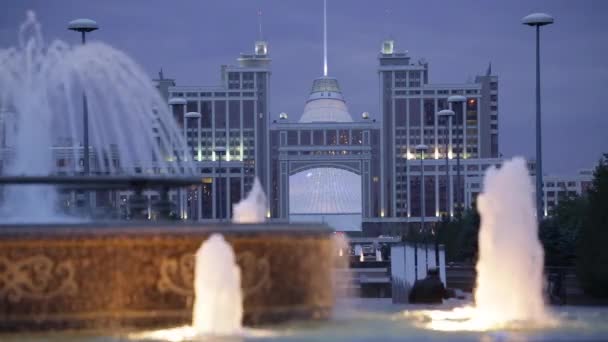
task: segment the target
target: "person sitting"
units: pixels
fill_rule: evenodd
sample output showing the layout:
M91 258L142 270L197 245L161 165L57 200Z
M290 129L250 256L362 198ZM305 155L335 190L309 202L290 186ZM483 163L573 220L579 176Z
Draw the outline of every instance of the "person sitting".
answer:
M437 268L429 268L426 278L416 281L413 286L409 294L409 302L415 304L441 304L444 299L449 298L449 294L446 290L439 276L439 272Z

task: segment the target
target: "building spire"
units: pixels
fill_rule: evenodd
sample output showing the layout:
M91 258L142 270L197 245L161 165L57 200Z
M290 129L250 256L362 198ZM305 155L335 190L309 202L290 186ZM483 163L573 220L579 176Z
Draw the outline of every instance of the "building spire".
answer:
M323 15L324 13L323 22L323 44L324 64L324 68L323 70L325 78L328 74L328 70L327 53L327 0L324 0L324 4Z
M259 41L263 41L262 21L262 10L260 9L259 8L257 13L258 19L258 39Z
M389 40L393 40L392 26L391 15L391 10L389 9L385 9L385 26L387 38Z

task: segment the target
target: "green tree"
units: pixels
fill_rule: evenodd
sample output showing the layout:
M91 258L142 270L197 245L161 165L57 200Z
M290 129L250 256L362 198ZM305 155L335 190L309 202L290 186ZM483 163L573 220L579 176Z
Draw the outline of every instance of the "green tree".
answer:
M593 296L608 297L608 154L604 154L594 172L594 178L587 195L588 205L578 240L577 267L577 272L582 285L585 292Z
M447 262L460 261L474 262L477 258L478 244L478 236L480 221L479 214L476 209L469 209L462 214L460 218L456 218L449 221L446 218L439 223L438 234L439 243L445 245L446 255Z
M539 237L545 252L545 264L549 266L569 266L573 264L576 256L576 245L580 231L582 228L588 208L587 199L583 196L572 196L564 199L561 199L552 211L548 219L543 220L539 228Z

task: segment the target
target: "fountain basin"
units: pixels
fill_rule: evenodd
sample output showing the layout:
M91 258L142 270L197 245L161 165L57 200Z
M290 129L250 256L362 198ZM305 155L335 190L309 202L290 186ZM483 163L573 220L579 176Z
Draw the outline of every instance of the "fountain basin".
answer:
M212 233L222 233L234 250L242 273L244 324L252 326L277 323L293 319L320 320L328 318L333 306L331 275L333 257L332 230L325 225L301 224L229 224L191 225L179 223L117 222L105 223L25 225L0 225L0 331L28 331L78 329L115 329L160 328L189 324L192 320L194 253Z

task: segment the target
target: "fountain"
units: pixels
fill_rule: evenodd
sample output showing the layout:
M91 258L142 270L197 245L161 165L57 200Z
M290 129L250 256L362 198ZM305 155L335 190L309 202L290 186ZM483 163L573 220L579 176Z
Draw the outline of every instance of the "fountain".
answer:
M433 329L444 330L487 330L518 326L528 327L549 325L554 322L544 309L542 292L543 262L543 250L538 238L538 230L533 201L533 187L524 158L515 158L504 163L500 169L490 168L485 175L483 193L478 196L477 203L481 218L481 225L479 235L479 255L477 265L477 285L475 291L475 307L455 308L452 312L439 311L419 312L414 315L427 315L432 319L427 325Z
M83 94L85 94L89 117L91 175L178 174L192 174L189 160L180 159L188 149L165 103L145 72L125 54L104 43L92 42L86 45L71 46L58 40L45 45L40 26L33 12L28 12L26 20L19 29L19 46L0 50L0 112L11 137L2 148L6 167L4 174L22 176L77 175L83 173L82 118ZM58 222L67 219L57 211L57 191L48 185L29 185L25 186L10 186L6 190L2 211L4 219L19 222Z
M19 47L0 49L0 104L2 119L9 121L13 139L3 149L3 157L8 157L7 175L0 176L0 184L13 184L4 189L0 235L0 332L23 331L166 328L191 323L196 302L195 327L203 332L225 333L240 324L255 325L281 322L295 319L322 320L329 318L333 305L331 269L333 257L332 231L325 225L301 224L263 224L266 212L266 201L258 181L251 196L235 208L237 224L184 221L110 220L102 221L69 219L58 210L56 186L100 186L106 189L124 189L134 185L137 192L145 188L199 186L202 180L193 174L185 143L167 106L144 71L125 54L103 43L94 42L74 47L58 40L44 45L39 24L31 11L19 32ZM210 314L228 309L199 304L208 302L204 295L196 300L194 294L195 264L219 267L210 273L202 272L205 286L211 286L211 273L227 277L226 270L235 270L240 267L240 281L232 274L232 290L241 287L241 300L235 291L225 296L243 307L230 309L234 315L206 327L197 321L207 321ZM91 175L83 175L79 160L82 156L81 121L83 92L86 98L90 121ZM197 249L214 234L222 234L235 255L215 238L202 248L203 262L194 262ZM207 253L222 253L212 260Z
M221 235L215 234L210 236L196 253L195 280L195 296L193 314L193 328L200 335L234 335L240 333L242 326L242 320L243 312L241 286L241 271L236 263L236 257L231 247Z

